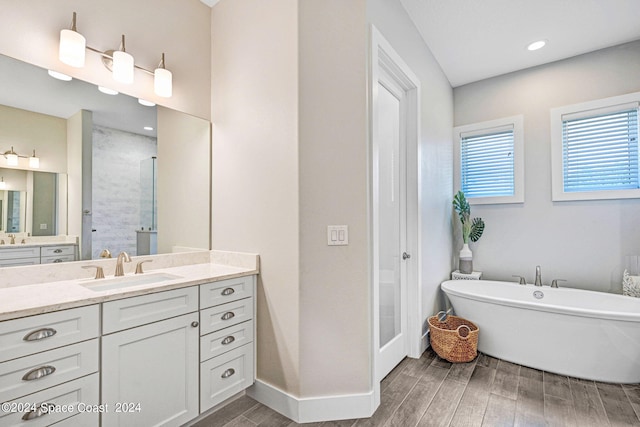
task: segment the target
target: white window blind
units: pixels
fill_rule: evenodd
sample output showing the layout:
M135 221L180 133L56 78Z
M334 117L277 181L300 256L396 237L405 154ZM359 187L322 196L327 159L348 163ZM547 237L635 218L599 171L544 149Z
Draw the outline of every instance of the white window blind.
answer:
M601 112L589 115L585 113L562 115L562 148L563 184L565 192L580 192L591 191L636 189L640 188L639 184L638 119L638 107L637 102L633 107L627 106L622 110Z
M515 192L514 171L514 131L513 126L509 126L489 131L461 134L460 158L461 188L467 198L513 196Z

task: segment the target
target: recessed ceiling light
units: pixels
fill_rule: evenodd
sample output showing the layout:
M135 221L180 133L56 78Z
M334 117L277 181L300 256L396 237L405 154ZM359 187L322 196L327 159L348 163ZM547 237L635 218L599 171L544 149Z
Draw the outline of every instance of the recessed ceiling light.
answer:
M103 93L109 95L117 95L119 92L112 89L101 86L98 86L98 90Z
M48 73L50 76L59 80L66 81L71 81L72 79L72 77L62 73L56 71L50 70L48 70Z
M148 126L146 126L142 129L149 131L153 131L154 129L155 128Z
M138 103L144 106L147 106L152 107L156 105L156 104L150 101L145 100L140 98L138 98Z
M546 45L546 40L541 40L530 43L527 47L527 49L530 51L534 51L540 49Z

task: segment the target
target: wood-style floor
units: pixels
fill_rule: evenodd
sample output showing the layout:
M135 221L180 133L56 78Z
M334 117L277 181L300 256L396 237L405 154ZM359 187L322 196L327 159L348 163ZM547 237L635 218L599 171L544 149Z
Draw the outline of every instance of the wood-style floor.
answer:
M429 349L418 359L406 359L381 382L381 404L372 418L304 424L304 426L323 427L395 426L402 427L427 426L554 426L563 427L640 426L640 385L616 385L576 379L540 371L506 362L481 354L472 362L465 364L452 364L440 358ZM300 425L244 395L192 427L291 427Z

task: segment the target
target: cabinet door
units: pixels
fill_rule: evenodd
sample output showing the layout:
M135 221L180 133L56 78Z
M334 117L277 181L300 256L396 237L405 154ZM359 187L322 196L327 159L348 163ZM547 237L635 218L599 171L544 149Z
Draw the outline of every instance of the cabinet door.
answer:
M123 331L102 337L102 403L108 405L109 411L102 415L102 426L179 426L198 416L198 372L199 368L198 351L199 333L197 312Z

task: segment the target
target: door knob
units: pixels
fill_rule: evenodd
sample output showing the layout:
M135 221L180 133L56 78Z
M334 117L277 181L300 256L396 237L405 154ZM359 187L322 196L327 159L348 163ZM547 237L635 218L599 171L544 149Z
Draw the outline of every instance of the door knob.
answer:
M406 252L403 252L402 256L403 260L409 259L412 256Z

